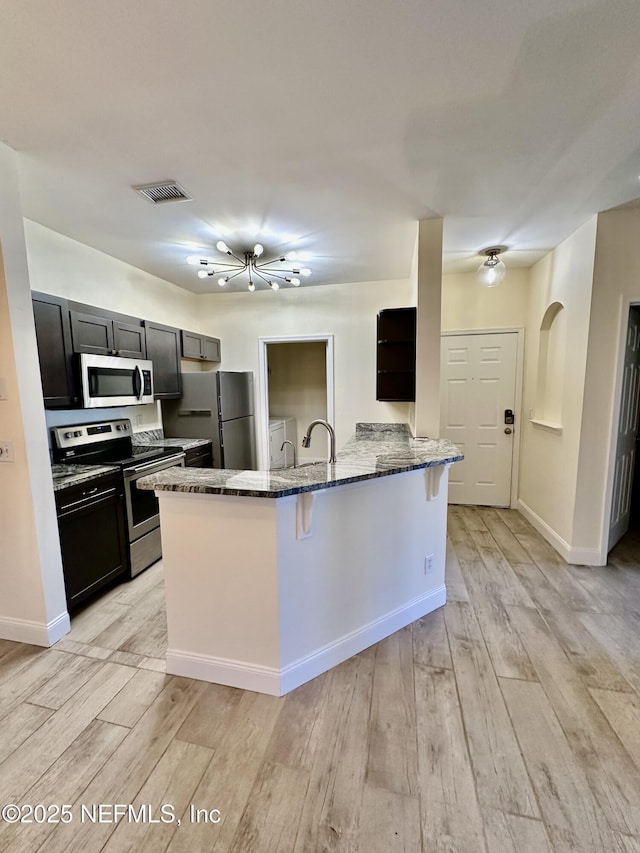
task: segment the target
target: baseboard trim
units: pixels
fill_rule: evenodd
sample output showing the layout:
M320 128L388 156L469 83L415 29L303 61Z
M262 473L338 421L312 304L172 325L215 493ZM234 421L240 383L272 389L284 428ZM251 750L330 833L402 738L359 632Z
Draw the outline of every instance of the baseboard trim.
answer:
M282 671L282 694L286 693L387 637L414 621L446 603L446 588L444 585L425 594L329 644L285 667Z
M280 687L281 680L280 670L274 667L267 667L230 659L221 658L174 649L168 649L166 659L167 674L181 676L277 696L282 695Z
M531 524L560 555L567 563L576 565L597 566L605 565L598 549L587 549L570 546L567 542L521 499L518 499L518 509Z
M374 621L328 644L282 668L260 666L245 662L192 653L176 649L169 649L167 653L167 673L278 696L285 694L319 675L446 603L446 587L443 585Z
M70 631L70 620L68 612L65 611L46 624L30 620L16 619L8 617L0 617L0 637L7 640L45 647L49 647L53 645Z

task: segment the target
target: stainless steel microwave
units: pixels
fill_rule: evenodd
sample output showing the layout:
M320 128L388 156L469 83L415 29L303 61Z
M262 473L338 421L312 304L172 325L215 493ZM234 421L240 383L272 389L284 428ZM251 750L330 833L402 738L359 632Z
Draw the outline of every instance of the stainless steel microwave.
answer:
M148 360L89 354L82 353L80 357L80 362L83 402L83 408L126 406L124 405L138 405L153 402L153 383L152 362Z

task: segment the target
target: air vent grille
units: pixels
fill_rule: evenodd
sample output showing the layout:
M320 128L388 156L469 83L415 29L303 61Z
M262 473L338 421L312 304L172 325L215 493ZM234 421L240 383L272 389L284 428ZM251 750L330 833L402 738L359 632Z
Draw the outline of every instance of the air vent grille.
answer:
M160 204L192 200L192 197L175 181L164 181L143 185L134 186L133 189L150 202L154 204Z

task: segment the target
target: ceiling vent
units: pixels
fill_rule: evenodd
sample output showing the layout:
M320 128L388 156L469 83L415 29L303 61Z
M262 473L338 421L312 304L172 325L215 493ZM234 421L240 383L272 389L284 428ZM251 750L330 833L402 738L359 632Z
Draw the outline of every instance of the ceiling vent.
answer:
M161 204L173 202L180 202L192 200L192 196L187 193L184 188L175 181L164 181L149 184L134 186L133 189L150 202L154 204Z

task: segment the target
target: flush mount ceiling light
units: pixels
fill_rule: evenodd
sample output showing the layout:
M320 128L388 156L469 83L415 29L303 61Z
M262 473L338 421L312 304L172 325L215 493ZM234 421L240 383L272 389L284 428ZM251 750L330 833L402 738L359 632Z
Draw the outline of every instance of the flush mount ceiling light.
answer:
M255 291L255 279L259 279L275 291L279 290L281 281L296 287L301 283L299 276L310 276L312 271L308 268L299 266L298 262L303 259L302 255L293 251L266 261L259 262L259 258L263 255L264 247L258 242L250 250L239 253L242 257L235 254L221 239L216 245L217 250L233 258L237 263L226 261L218 261L199 255L187 256L187 263L200 267L197 277L204 278L219 276L217 283L221 288L234 278L246 273L248 277L248 291ZM288 268L273 265L288 262L293 264Z
M497 256L507 250L505 246L494 246L483 250L479 253L486 256L486 260L483 261L478 268L477 273L479 284L485 287L493 287L499 284L504 280L506 273L506 266Z

